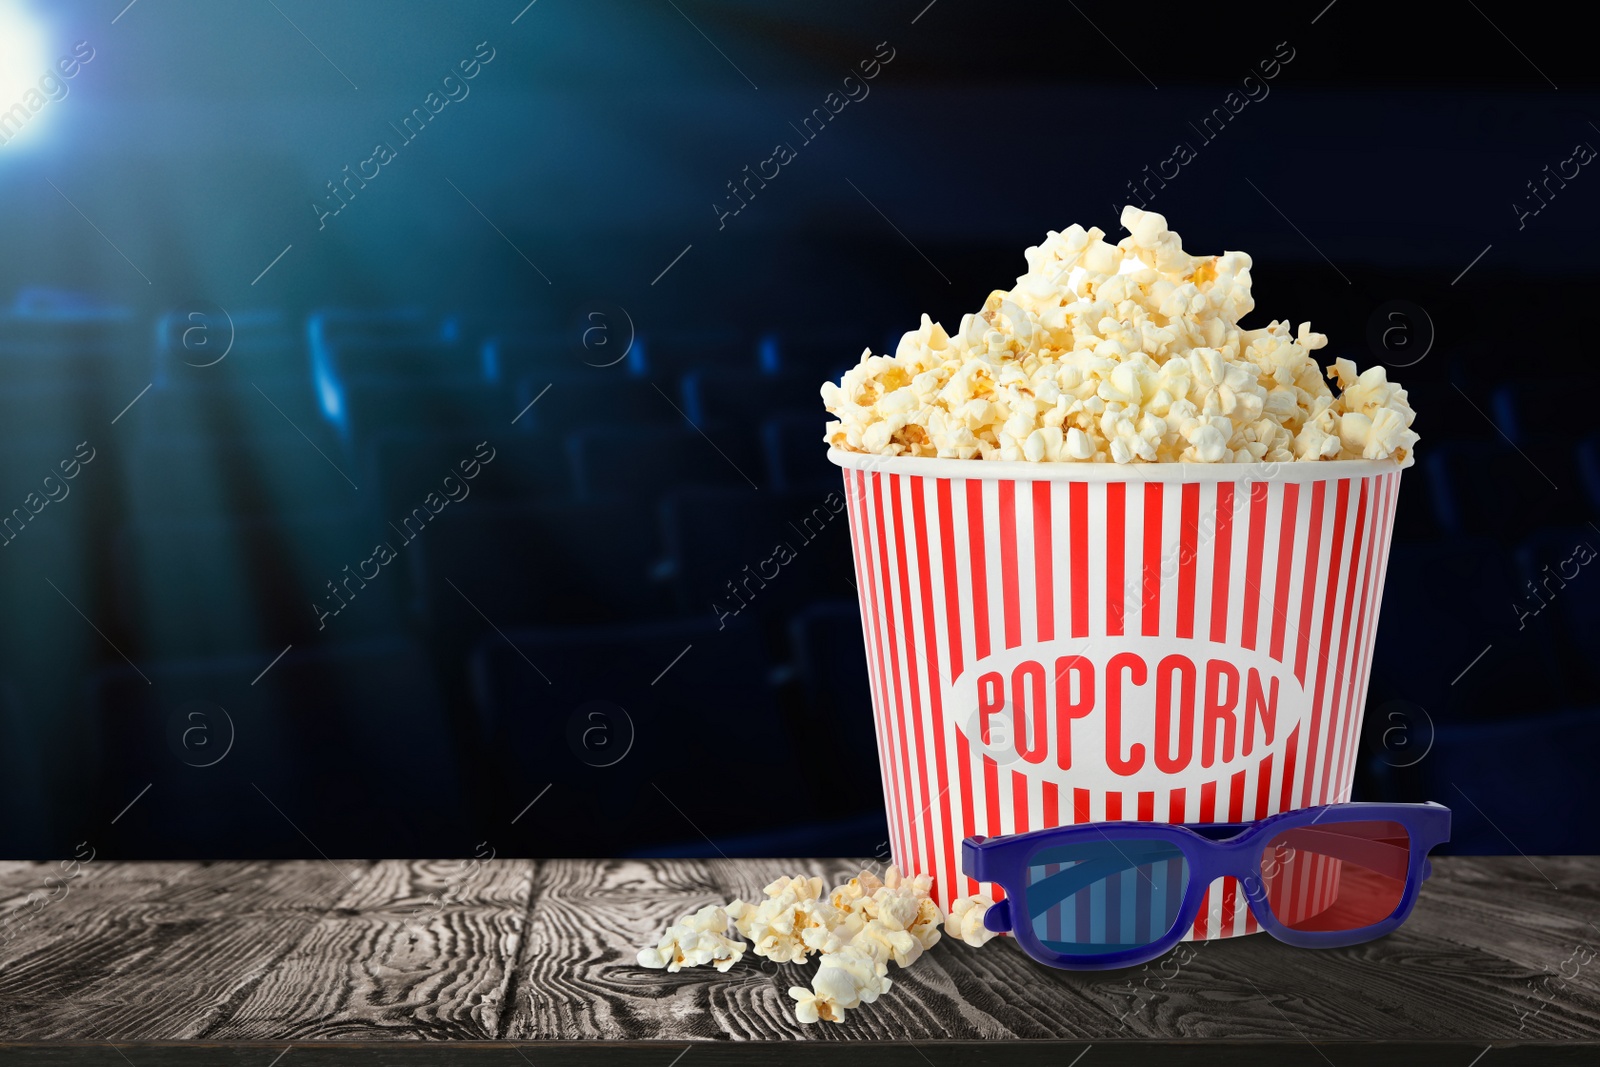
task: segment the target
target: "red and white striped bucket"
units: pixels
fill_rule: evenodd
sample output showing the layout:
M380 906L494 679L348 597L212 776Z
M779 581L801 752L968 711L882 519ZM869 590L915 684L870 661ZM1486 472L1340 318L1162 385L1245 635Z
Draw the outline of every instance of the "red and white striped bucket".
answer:
M843 467L894 861L904 869L933 874L941 907L980 887L959 872L960 840L1088 821L1236 822L1349 798L1401 467L1392 461L1230 465L1027 464L877 456L830 450L830 460ZM1212 886L1191 938L1225 937L1257 930L1232 878ZM1306 911L1314 914L1331 887L1312 887Z

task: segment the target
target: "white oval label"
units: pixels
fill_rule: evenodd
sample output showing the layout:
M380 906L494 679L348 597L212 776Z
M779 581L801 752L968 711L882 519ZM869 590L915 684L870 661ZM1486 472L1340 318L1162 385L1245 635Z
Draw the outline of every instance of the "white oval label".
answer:
M1057 640L997 652L971 665L945 689L943 706L976 751L1026 774L1057 782L1125 790L1165 789L1188 782L1215 781L1284 748L1289 735L1310 711L1311 697L1289 668L1262 652L1200 640L1142 637Z

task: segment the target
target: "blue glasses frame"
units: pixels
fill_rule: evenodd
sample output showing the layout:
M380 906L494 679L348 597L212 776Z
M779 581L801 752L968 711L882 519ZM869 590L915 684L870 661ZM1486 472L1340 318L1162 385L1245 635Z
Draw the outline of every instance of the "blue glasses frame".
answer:
M1400 926L1411 914L1422 882L1432 875L1428 852L1450 839L1451 810L1440 804L1355 803L1326 805L1287 812L1249 823L1171 824L1143 822L1110 822L1066 826L995 838L971 837L962 842L962 868L966 875L980 882L999 884L1007 894L985 914L985 927L994 932L1011 933L1027 954L1041 963L1058 968L1094 970L1125 968L1154 960L1174 948L1194 923L1208 888L1219 877L1237 878L1249 908L1262 929L1286 944L1309 948L1341 947L1380 938ZM1018 923L1012 902L1028 900L1030 860L1042 851L1067 846L1109 846L1122 854L1122 870L1139 866L1119 845L1137 846L1142 843L1162 847L1166 857L1175 849L1187 863L1188 878L1175 920L1166 934L1146 944L1095 954L1064 953L1046 946L1025 914ZM1260 876L1267 846L1284 831L1368 821L1396 822L1409 836L1405 883L1401 899L1391 914L1378 922L1351 930L1311 931L1289 929L1274 916ZM1346 837L1350 848L1360 848L1363 841Z

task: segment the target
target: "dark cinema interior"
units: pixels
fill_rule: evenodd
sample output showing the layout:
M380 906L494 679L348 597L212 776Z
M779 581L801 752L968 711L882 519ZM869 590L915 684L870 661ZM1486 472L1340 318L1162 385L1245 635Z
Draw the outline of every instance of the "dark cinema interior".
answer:
M1600 850L1592 761L1600 738L1600 427L1586 405L1600 379L1589 323L1600 232L1599 111L1584 42L1546 37L1524 57L1468 5L1447 18L1347 0L1316 14L1216 12L1042 5L635 2L241 4L0 0L0 812L0 854L67 857L88 836L115 858L472 855L483 840L522 855L874 855L887 837L841 477L825 457L819 385L930 315L950 326L1024 271L1023 249L1075 221L1113 233L1125 202L1162 212L1193 250L1252 254L1258 324L1308 320L1332 340L1320 357L1385 363L1418 412L1418 463L1404 475L1357 769L1355 799L1438 800L1455 809L1454 852L1580 853Z

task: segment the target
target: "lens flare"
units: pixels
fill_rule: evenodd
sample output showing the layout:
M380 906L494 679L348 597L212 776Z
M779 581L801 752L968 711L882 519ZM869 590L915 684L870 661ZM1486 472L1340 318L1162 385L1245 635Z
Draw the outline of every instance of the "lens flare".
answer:
M46 30L29 8L17 0L0 0L0 153L33 138L45 121L54 101L64 94L65 84L50 52Z

